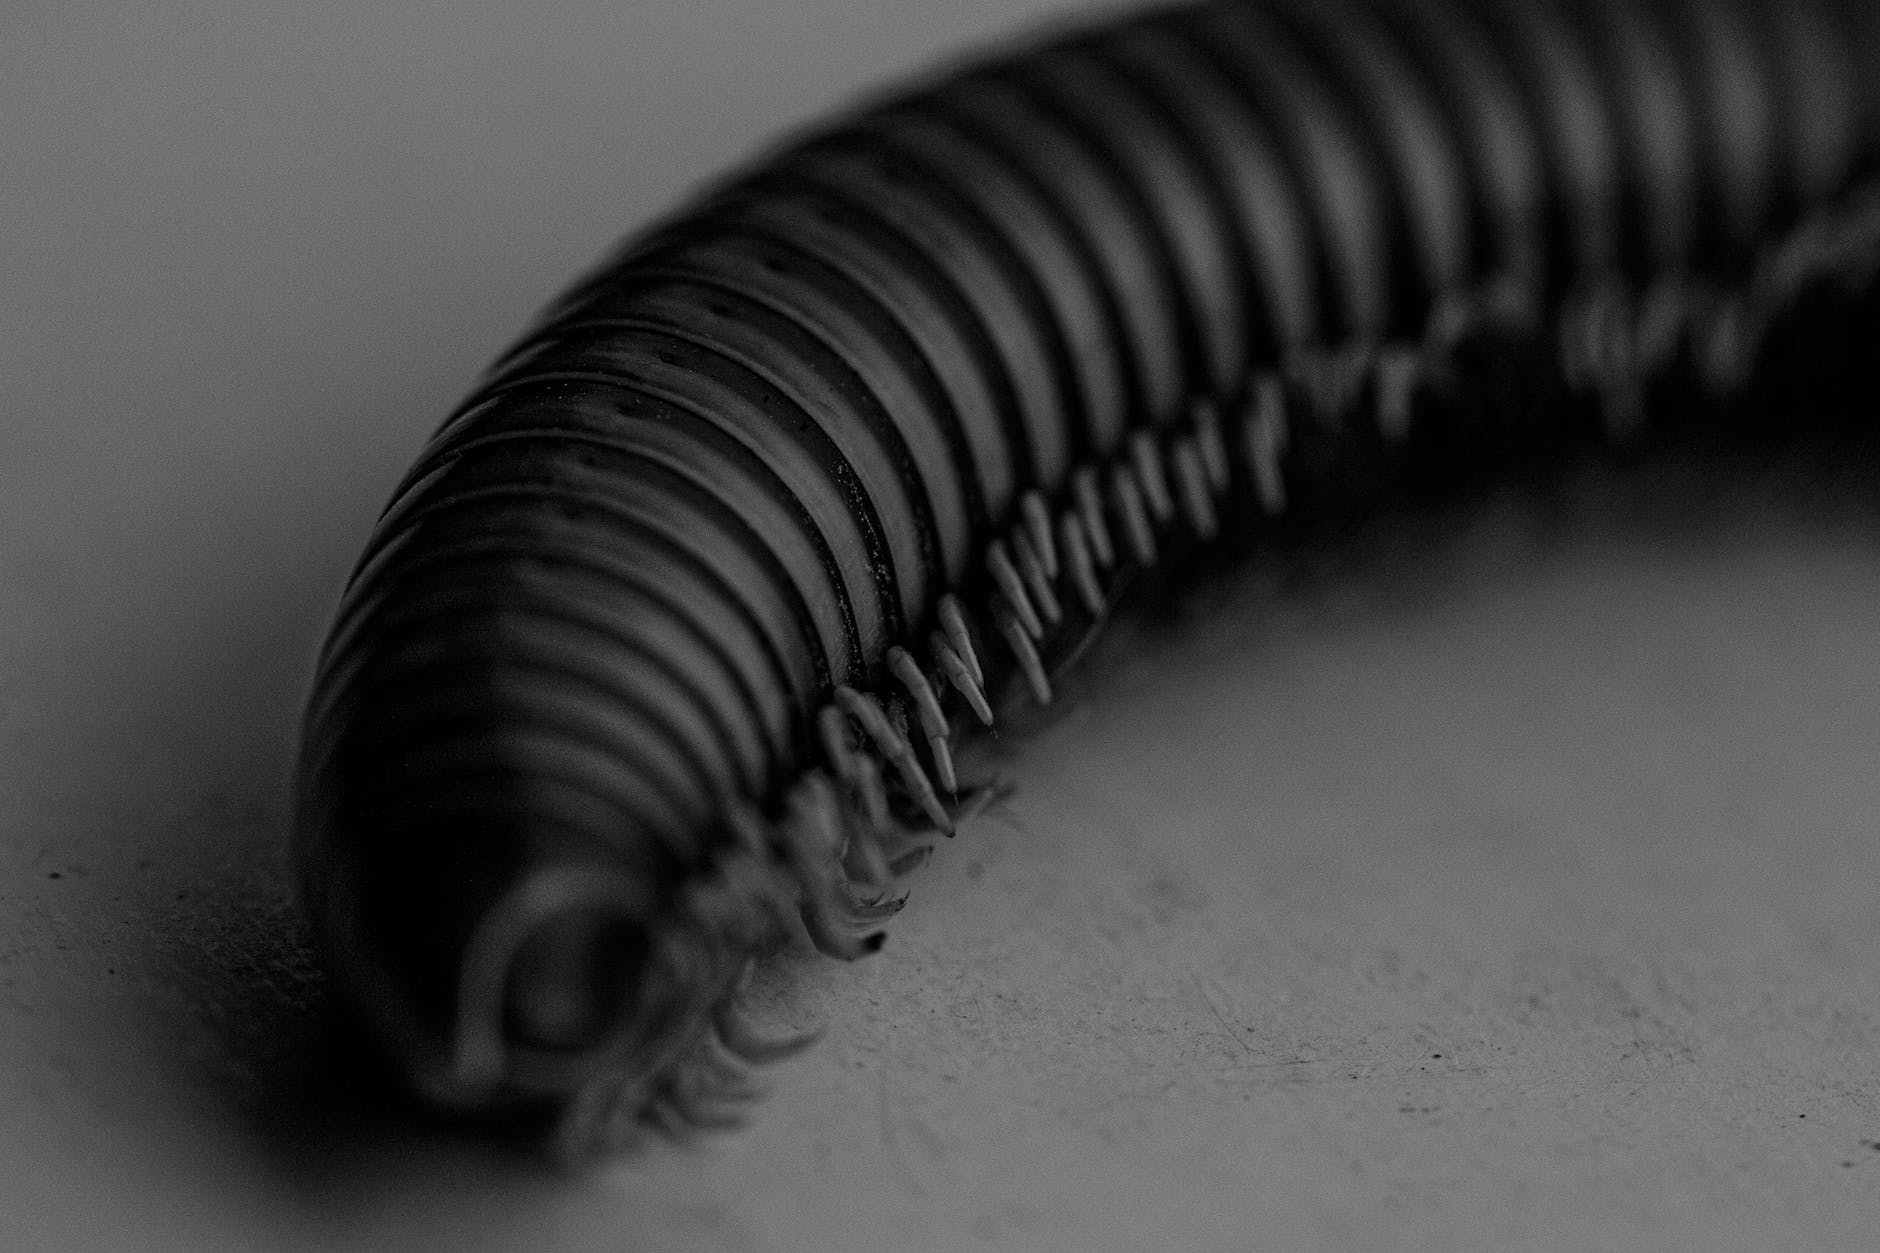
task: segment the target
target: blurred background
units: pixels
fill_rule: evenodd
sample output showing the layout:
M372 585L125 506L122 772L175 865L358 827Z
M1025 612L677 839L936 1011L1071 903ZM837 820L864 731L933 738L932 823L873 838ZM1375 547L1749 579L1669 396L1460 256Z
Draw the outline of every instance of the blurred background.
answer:
M432 1124L388 1098L335 1033L280 873L295 720L325 617L374 516L426 434L531 313L615 239L791 126L905 72L1083 7L1061 0L640 2L584 5L8 5L0 9L0 1211L0 1249L552 1249L1869 1247L1880 1216L1880 845L1880 543L1866 482L1812 490L1805 467L1726 480L1644 469L1543 502L1499 498L1363 540L1281 587L1251 579L1204 594L1170 620L1120 631L1058 719L980 761L1021 788L938 856L881 958L851 970L787 958L767 973L754 1008L776 1026L828 1025L824 1045L781 1068L754 1130L568 1179L521 1152Z

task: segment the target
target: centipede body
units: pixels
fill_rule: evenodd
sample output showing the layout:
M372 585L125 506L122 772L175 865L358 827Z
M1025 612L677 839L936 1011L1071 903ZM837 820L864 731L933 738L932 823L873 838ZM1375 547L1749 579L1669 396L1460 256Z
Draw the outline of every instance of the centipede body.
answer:
M1246 544L1403 491L1591 448L1743 423L1746 393L1825 361L1820 325L1860 327L1880 250L1880 203L1868 186L1880 140L1880 17L1854 0L1516 0L1218 0L1146 11L957 68L806 135L636 236L549 309L444 423L394 494L349 582L318 668L304 728L297 849L307 907L339 983L420 1093L450 1106L559 1109L571 1145L620 1143L644 1125L727 1121L749 1096L747 1063L780 1050L738 1023L735 991L751 960L798 930L840 958L872 952L900 899L895 881L983 795L957 774L953 748L1018 700L1050 701L1055 675L1136 577L1185 552Z

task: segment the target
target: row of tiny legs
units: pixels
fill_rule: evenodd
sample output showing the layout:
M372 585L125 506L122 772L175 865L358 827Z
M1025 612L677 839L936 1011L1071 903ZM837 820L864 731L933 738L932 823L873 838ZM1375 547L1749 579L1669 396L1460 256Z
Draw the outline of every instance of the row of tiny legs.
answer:
M816 949L847 961L875 952L884 942L879 926L906 902L894 883L928 857L934 834L948 834L997 795L995 786L962 787L955 762L954 738L973 723L991 730L999 703L994 680L1012 673L1038 704L1052 702L1052 665L1107 615L1123 583L1179 546L1215 538L1230 515L1273 520L1289 510L1288 447L1300 422L1335 433L1365 422L1384 448L1401 446L1425 399L1443 394L1459 346L1483 335L1544 346L1561 392L1591 402L1607 438L1620 443L1638 432L1643 400L1654 382L1682 371L1702 392L1724 398L1744 386L1767 329L1821 284L1868 284L1880 254L1880 196L1865 188L1774 242L1736 282L1722 283L1673 271L1640 289L1621 275L1604 276L1577 288L1550 319L1541 315L1532 284L1506 279L1436 300L1422 337L1401 341L1366 341L1294 354L1284 365L1257 375L1231 400L1199 399L1170 425L1137 430L1112 457L1074 471L1055 505L1036 490L1021 496L1010 528L986 547L982 598L976 613L956 594L940 599L923 661L908 646L890 648L880 691L840 687L816 718L823 762L791 786L774 821L741 801L728 814L734 847L692 891L685 909L717 953L719 995L697 1025L694 1043L640 1097L638 1120L673 1131L733 1124L761 1090L751 1068L804 1047L815 1034L766 1041L743 1025L732 1007L752 953L766 951L799 920ZM723 976L725 955L740 955L734 976Z
M1671 271L1642 286L1618 273L1579 284L1551 318L1541 315L1534 283L1506 277L1434 300L1422 335L1401 341L1364 340L1294 354L1281 366L1257 374L1230 399L1197 398L1173 424L1137 429L1110 458L1075 470L1055 505L1036 490L1020 496L1011 527L986 547L980 608L974 613L957 594L940 599L924 665L910 648L895 646L886 655L888 681L875 693L841 686L817 718L824 766L805 775L787 797L774 842L804 885L804 917L819 949L849 959L880 947L879 932L855 936L901 907L890 885L927 855L926 836L945 833L987 800L986 788L960 789L953 737L972 723L992 729L998 705L990 675L1014 672L1039 705L1052 702L1052 664L1105 617L1128 575L1155 567L1166 551L1216 538L1228 516L1270 522L1289 510L1288 453L1296 429L1365 433L1386 449L1402 447L1422 414L1439 415L1454 389L1459 348L1484 339L1538 346L1560 394L1589 403L1607 440L1620 443L1638 434L1650 389L1675 376L1720 402L1744 387L1768 329L1822 284L1866 284L1880 255L1880 192L1864 187L1775 240L1733 281ZM971 718L948 712L955 699ZM1234 496L1253 507L1228 509Z

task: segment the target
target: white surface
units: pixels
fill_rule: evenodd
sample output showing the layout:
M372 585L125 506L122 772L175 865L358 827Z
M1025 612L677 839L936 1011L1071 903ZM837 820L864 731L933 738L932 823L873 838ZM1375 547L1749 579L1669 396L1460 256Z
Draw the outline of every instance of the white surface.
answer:
M0 1249L1273 1248L1871 1247L1880 1221L1878 1040L1880 548L1871 516L1709 506L1681 525L1629 506L1543 543L1520 512L1477 527L1504 547L1423 541L1344 580L1296 592L1239 628L1196 625L1112 674L1007 763L1020 797L940 851L881 959L853 968L785 963L759 1007L775 1022L828 1022L825 1046L785 1067L754 1131L577 1181L386 1109L336 1058L277 875L294 718L323 617L372 516L425 433L531 311L616 236L775 133L853 91L1054 6L595 4L520 18L497 6L21 7L0 12L0 1243Z

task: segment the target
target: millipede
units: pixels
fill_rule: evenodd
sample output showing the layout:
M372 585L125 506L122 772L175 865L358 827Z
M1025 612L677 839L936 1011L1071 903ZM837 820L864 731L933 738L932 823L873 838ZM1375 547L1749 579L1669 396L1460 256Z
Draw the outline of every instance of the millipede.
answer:
M305 907L337 986L420 1097L445 1109L541 1114L576 1155L739 1120L755 1098L754 1069L805 1041L766 1038L739 1016L739 991L755 960L791 941L849 960L877 950L907 873L992 793L956 766L961 744L1052 689L1132 584L1221 555L1264 561L1292 535L1387 499L1661 442L1757 435L1772 426L1859 420L1840 394L1859 372L1880 259L1880 7L1846 0L1208 0L1104 16L932 74L800 135L634 236L553 304L440 427L396 489L350 578L316 668L300 749L295 858Z

